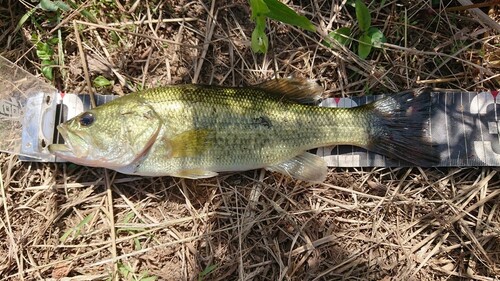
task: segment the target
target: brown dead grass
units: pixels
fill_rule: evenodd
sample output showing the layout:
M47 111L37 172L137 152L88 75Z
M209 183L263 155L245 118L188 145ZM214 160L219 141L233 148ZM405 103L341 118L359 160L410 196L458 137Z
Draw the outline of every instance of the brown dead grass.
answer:
M165 280L406 280L496 280L500 274L500 222L499 209L500 179L497 168L465 168L431 169L412 168L332 169L325 183L312 185L262 171L226 174L213 179L193 181L167 177L159 178L131 177L100 169L58 164L20 163L15 156L0 154L1 189L0 242L0 275L3 280L111 280L145 280L149 277ZM144 87L191 82L230 85L248 85L276 76L296 75L318 79L325 87L325 96L337 96L391 92L424 85L473 91L499 88L499 32L474 19L466 10L446 11L447 6L460 6L455 0L431 7L428 1L386 1L382 8L377 1L371 9L374 25L382 29L388 40L383 50L378 50L367 60L362 60L349 50L339 46L329 49L321 44L321 36L340 26L356 26L352 10L338 1L294 1L288 3L320 27L317 35L271 21L269 29L271 48L266 56L251 53L249 40L253 26L246 1L77 1L79 6L95 12L98 22L94 24L77 12L64 14L61 24L46 22L49 13L36 12L17 34L11 33L30 4L7 0L7 7L0 7L1 53L33 73L39 73L39 63L29 39L30 34L37 33L44 41L61 29L64 40L64 63L54 83L59 89L69 92L95 91L87 86L99 74L115 81L115 86L97 91L124 94ZM498 7L482 8L498 23ZM88 77L84 74L82 57L88 66ZM74 34L77 26L80 40Z

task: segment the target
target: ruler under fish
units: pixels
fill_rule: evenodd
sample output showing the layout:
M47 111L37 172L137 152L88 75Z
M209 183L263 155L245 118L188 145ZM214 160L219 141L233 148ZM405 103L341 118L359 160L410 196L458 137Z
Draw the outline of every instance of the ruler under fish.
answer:
M446 167L451 166L500 166L500 123L499 119L500 109L500 98L497 91L479 92L465 92L445 90L431 92L432 101L429 107L430 121L430 134L432 143L436 144L442 161L436 166ZM323 157L329 166L334 167L396 167L409 165L357 147L341 145L343 146L318 148L312 152ZM329 98L322 101L321 106L330 107L353 107L372 102L381 98L383 96L367 96L363 97L339 98Z
M0 56L0 151L19 155L23 161L55 162L55 157L47 151L48 145L58 141L57 125L90 108L90 95L63 94L53 87ZM497 91L478 92L468 92L444 90L431 90L432 100L429 105L430 127L429 132L433 143L437 145L441 160L438 166L500 166L500 124L498 116L500 109L500 98ZM323 157L330 167L394 167L408 165L361 148L352 146L337 146L314 149L312 152ZM319 105L329 107L352 107L370 103L383 97L381 96L367 96L363 97L339 98L327 98ZM117 96L105 95L95 95L97 105L112 101Z
M432 101L429 107L430 123L430 134L432 143L436 144L442 160L437 166L500 166L500 122L498 116L500 112L500 103L497 91L482 92L478 93L443 90L431 92ZM371 152L359 147L342 145L315 149L311 152L323 157L329 166L334 167L395 167L409 165L399 161ZM67 120L81 112L90 108L90 97L86 95L59 94L60 102L59 107L66 109L61 111L55 111L58 115L56 119L63 121ZM329 98L322 101L320 106L331 107L353 107L373 102L383 97L382 95L373 96L342 98ZM96 104L103 104L116 98L115 96L105 95L95 95Z

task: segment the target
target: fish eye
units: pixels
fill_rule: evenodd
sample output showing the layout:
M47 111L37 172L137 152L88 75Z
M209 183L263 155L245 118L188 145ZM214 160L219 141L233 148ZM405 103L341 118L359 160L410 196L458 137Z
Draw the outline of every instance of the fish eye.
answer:
M80 125L84 126L85 127L89 126L94 122L94 118L93 114L89 112L85 112L80 116L79 121Z

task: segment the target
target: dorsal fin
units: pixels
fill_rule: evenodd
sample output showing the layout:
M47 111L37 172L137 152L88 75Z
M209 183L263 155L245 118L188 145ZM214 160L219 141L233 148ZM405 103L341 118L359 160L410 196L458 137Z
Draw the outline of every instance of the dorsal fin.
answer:
M262 89L270 93L285 97L292 100L302 103L313 103L319 100L324 89L315 81L302 78L282 78L280 79L273 79L254 86L254 87Z

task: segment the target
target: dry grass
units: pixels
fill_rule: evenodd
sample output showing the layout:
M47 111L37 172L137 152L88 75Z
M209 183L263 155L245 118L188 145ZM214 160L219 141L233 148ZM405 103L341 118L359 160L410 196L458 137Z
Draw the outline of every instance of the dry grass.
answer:
M500 274L500 222L499 209L500 179L497 168L469 168L429 169L413 168L331 169L326 183L312 185L262 171L228 174L213 179L193 181L167 177L159 178L130 177L99 169L69 165L22 163L14 156L0 154L1 189L0 220L0 275L3 280L111 280L150 280L155 277L162 280L425 280L496 280ZM115 82L115 86L97 91L125 94L133 90L157 85L193 82L230 85L247 85L275 76L282 77L292 75L316 78L325 86L325 97L398 91L424 85L473 91L500 88L500 32L475 19L464 9L448 10L444 7L461 6L456 0L432 7L429 1L386 1L382 8L377 0L371 9L374 26L381 28L389 40L384 49L376 51L368 60L362 60L349 50L338 46L327 48L321 44L321 36L338 27L356 25L352 10L339 1L289 1L290 5L310 18L320 28L316 35L273 22L269 25L271 49L267 55L252 54L249 41L253 26L246 1L118 1L96 0L78 1L79 8L95 12L98 21L93 23L78 12L64 13L60 24L48 22L49 12L36 12L17 34L12 31L30 3L6 0L6 6L0 8L0 53L30 71L37 74L41 70L29 35L36 32L43 41L62 31L64 60L53 84L67 92L94 91L91 80L101 74ZM498 22L500 16L498 6L482 9Z

